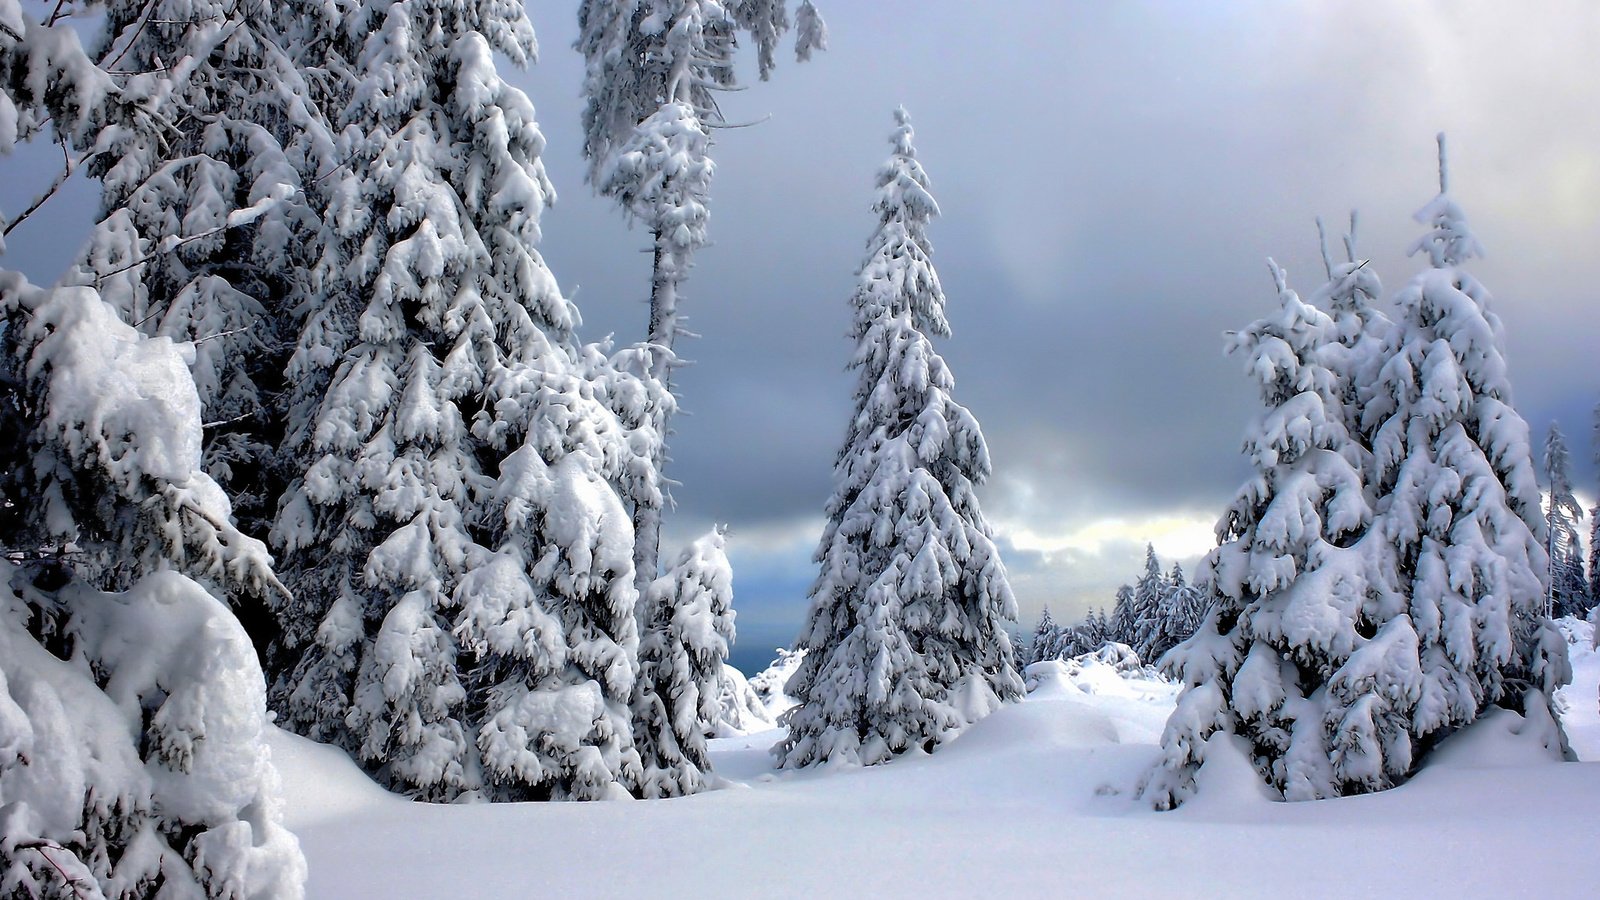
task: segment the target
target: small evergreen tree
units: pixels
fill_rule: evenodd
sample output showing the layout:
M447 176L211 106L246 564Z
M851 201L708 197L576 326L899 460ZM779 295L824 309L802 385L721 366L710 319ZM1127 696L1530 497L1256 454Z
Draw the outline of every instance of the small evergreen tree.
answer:
M1054 646L1060 639L1061 631L1052 618L1048 604L1045 604L1028 645L1028 652L1025 658L1025 665L1051 658Z
M720 527L687 547L673 568L656 581L645 600L639 656L640 668L633 699L636 742L644 769L639 793L647 799L692 794L705 787L711 770L705 737L721 716L722 667L735 637L732 602L732 575L724 550L725 538Z
M1209 605L1209 595L1200 586L1188 583L1179 564L1175 563L1168 577L1169 592L1165 604L1167 612L1165 618L1166 626L1164 638L1167 645L1152 661L1158 659L1173 647L1185 641L1199 629Z
M1548 503L1545 514L1546 534L1545 548L1549 561L1548 590L1544 614L1554 618L1567 616L1584 617L1591 605L1583 565L1582 551L1576 525L1582 514L1582 509L1572 492L1569 456L1563 436L1557 424L1552 423L1545 442L1543 466L1548 492Z
M1143 662L1153 662L1156 657L1153 653L1161 642L1166 613L1165 601L1168 591L1168 585L1162 573L1152 545L1148 543L1144 571L1135 584L1131 600L1131 640L1127 642Z
M1105 640L1131 646L1135 637L1138 616L1134 601L1134 585L1124 584L1119 587L1113 599L1112 609L1106 622Z
M1588 551L1588 571L1587 592L1593 608L1600 607L1600 503L1589 510L1590 528ZM1600 405L1596 405L1594 412L1594 424L1592 435L1596 462L1600 462Z
M939 212L914 149L909 115L897 109L891 157L879 172L875 208L879 218L852 300L856 349L851 365L857 370L856 410L835 466L835 487L816 558L821 567L798 646L808 652L789 688L800 704L781 718L790 733L773 751L786 769L824 762L872 765L914 748L932 749L1022 691L1005 622L1015 619L1016 608L1001 561L973 490L991 471L987 450L975 418L952 398L953 378L928 337L949 335L943 293L931 260L925 226Z

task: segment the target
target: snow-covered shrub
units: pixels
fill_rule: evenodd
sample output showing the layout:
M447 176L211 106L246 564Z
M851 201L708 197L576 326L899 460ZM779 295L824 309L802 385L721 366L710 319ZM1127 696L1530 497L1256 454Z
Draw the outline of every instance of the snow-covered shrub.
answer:
M163 338L146 338L126 323L89 287L37 288L15 273L0 272L0 314L5 324L0 340L0 388L12 456L3 478L3 495L13 509L0 542L14 549L70 548L74 567L96 585L123 587L142 575L172 565L237 601L282 594L263 543L240 533L232 523L229 501L201 467L201 410L188 367L193 347Z
M776 656L766 668L749 679L750 685L767 710L769 717L776 722L781 714L792 708L797 702L788 692L788 685L798 671L808 652L805 648L792 649L777 648Z
M49 898L198 897L279 900L301 896L306 871L297 841L282 827L276 777L263 739L267 726L264 683L252 644L230 611L197 584L175 572L151 574L120 594L102 594L48 567L0 563L0 896Z
M718 714L708 733L708 737L729 737L769 730L776 727L776 716L769 712L767 706L743 673L724 663L717 691Z

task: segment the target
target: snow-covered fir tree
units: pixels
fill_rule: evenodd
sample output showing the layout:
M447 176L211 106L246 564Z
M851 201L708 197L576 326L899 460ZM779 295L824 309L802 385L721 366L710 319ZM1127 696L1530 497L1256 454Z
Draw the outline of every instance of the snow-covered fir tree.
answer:
M1203 613L1203 593L1194 586L1187 583L1180 567L1175 563L1161 581L1157 615L1138 649L1141 660L1151 665L1157 665L1167 652L1193 634Z
M1028 643L1026 655L1022 661L1024 666L1053 657L1052 652L1056 643L1060 640L1062 629L1055 622L1051 614L1048 604L1045 604Z
M1272 264L1280 309L1232 336L1229 351L1244 357L1246 373L1257 383L1265 409L1246 431L1245 450L1255 470L1217 526L1220 545L1202 563L1201 580L1218 598L1198 632L1168 659L1187 685L1162 737L1163 756L1145 789L1159 808L1174 806L1188 796L1211 734L1219 730L1245 738L1261 776L1291 800L1338 794L1344 781L1335 771L1323 707L1331 679L1363 645L1381 652L1386 645L1360 633L1369 608L1385 601L1365 543L1373 511L1343 410L1345 387L1325 363L1325 349L1335 336L1335 323L1288 288L1283 271Z
M279 402L294 312L307 301L313 286L309 274L319 242L322 175L337 166L333 137L295 53L315 38L326 8L319 0L295 0L248 8L221 0L164 0L154 12L148 2L109 2L96 56L113 60L118 71L140 73L128 80L163 129L119 131L89 159L89 170L103 181L102 216L70 281L95 286L125 319L147 333L195 342L193 371L204 409L206 467L227 491L244 528L265 535L282 483L275 461L283 425ZM170 64L174 78L155 80Z
M1395 298L1404 317L1391 340L1376 399L1366 411L1370 421L1382 421L1373 438L1384 530L1409 606L1409 622L1421 647L1419 697L1411 728L1416 740L1470 721L1490 703L1516 708L1546 703L1552 691L1570 678L1563 641L1542 610L1547 564L1543 548L1543 523L1528 426L1513 407L1500 320L1490 309L1490 293L1461 266L1482 251L1449 193L1444 138L1439 136L1440 195L1416 215L1431 228L1410 249L1427 256L1431 265Z
M1189 583L1180 565L1175 562L1167 577L1167 593L1163 602L1164 616L1160 643L1153 649L1149 662L1154 665L1171 649L1186 640L1198 630L1209 607L1210 598L1208 593L1198 585Z
M1165 600L1169 592L1167 582L1151 544L1147 544L1147 550L1144 571L1134 586L1130 602L1129 618L1131 623L1131 632L1123 642L1133 648L1143 661L1154 662L1156 645L1163 642L1164 621L1166 615Z
M929 337L949 335L942 292L925 229L938 210L915 150L909 115L897 109L890 158L878 173L875 209L879 217L852 301L856 349L850 365L857 371L856 408L834 470L835 486L816 557L821 569L798 646L808 652L788 689L800 704L782 717L789 734L774 750L782 767L794 768L822 762L872 765L912 749L931 750L1022 691L1006 624L1017 612L1004 569L973 490L990 472L989 456L976 419L950 395L955 381Z
M688 545L674 566L653 583L643 604L638 676L632 701L637 745L643 769L639 792L645 799L693 794L707 785L710 768L705 737L721 717L722 669L735 635L732 602L732 573L725 554L725 536L720 528Z
M306 313L291 364L290 438L301 470L282 503L273 533L298 599L283 614L275 699L290 727L350 749L381 782L420 797L443 799L473 793L493 799L592 798L621 795L639 776L627 711L637 665L631 527L614 488L630 455L609 393L621 393L622 374L598 384L589 355L573 338L577 314L536 252L540 215L554 195L540 159L544 144L528 97L499 77L494 54L524 65L535 53L534 33L520 5L406 0L361 6L345 19L325 51L342 68L349 88L326 92L343 164L330 174L318 297Z
M1557 424L1552 423L1546 437L1542 465L1547 491L1545 516L1546 534L1545 549L1550 563L1545 614L1555 618L1566 616L1584 617L1592 604L1585 575L1582 548L1576 526L1584 511L1573 494L1570 472L1570 459L1564 437Z
M1124 584L1118 588L1113 598L1111 609L1106 625L1106 639L1127 645L1133 641L1137 623L1137 616L1134 603L1134 585Z
M1526 425L1511 405L1498 319L1488 310L1488 292L1459 266L1480 250L1449 192L1440 137L1441 194L1417 215L1431 227L1411 250L1427 254L1431 265L1396 298L1404 316L1386 340L1377 387L1362 413L1362 432L1373 437L1370 473L1338 407L1349 394L1328 360L1330 321L1280 287L1281 315L1258 323L1235 339L1269 407L1246 441L1256 472L1218 527L1223 545L1207 558L1203 578L1219 597L1198 635L1173 653L1187 686L1162 738L1163 756L1144 788L1157 807L1172 807L1191 794L1209 742L1218 732L1242 737L1262 778L1289 800L1385 789L1410 774L1428 748L1496 703L1548 719L1547 696L1569 677L1564 643L1541 610L1544 594L1543 526Z
M1588 576L1587 587L1592 609L1600 607L1600 502L1589 510L1590 528L1588 551ZM1596 461L1600 463L1600 405L1597 405L1593 413L1594 421L1592 432L1592 439Z
M223 593L258 594L279 590L263 545L237 532L223 490L202 470L200 401L188 369L193 348L135 332L91 287L38 288L15 272L0 274L0 510L0 718L0 895L46 898L191 896L289 898L301 896L306 867L294 838L283 829L273 773L261 742L266 726L263 680L249 640L225 605L177 569L196 574ZM37 136L48 120L63 146L78 154L159 127L142 104L172 75L152 72L136 90L125 90L86 55L66 18L36 19L8 0L0 0L0 153ZM124 594L101 594L92 583L127 585Z
M579 49L586 61L583 120L589 181L600 194L616 199L630 220L640 222L652 235L654 253L646 344L649 354L645 375L660 384L655 393L669 393L678 337L683 334L679 304L697 251L707 243L712 163L710 129L726 124L716 101L717 92L736 88L734 58L740 36L747 35L756 48L761 80L766 80L775 66L777 42L790 27L786 0L585 0L579 5ZM667 460L666 439L675 403L654 403L636 441L649 448L648 462L621 484L634 510L636 580L642 594L657 576L663 493L659 478ZM826 44L826 28L810 0L803 0L797 16L796 56L803 61Z

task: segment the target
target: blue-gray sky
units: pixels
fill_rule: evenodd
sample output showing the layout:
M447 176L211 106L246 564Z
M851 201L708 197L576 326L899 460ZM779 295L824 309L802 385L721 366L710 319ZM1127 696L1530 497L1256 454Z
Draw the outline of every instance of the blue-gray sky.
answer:
M1538 436L1558 417L1581 463L1580 481L1593 496L1589 410L1600 397L1600 326L1591 312L1600 281L1600 9L1593 2L1143 2L818 0L830 26L830 51L725 98L728 119L761 123L717 133L710 247L699 256L684 306L701 338L683 349L697 363L679 378L683 406L669 474L681 482L667 540L676 544L716 521L730 524L740 624L765 644L799 626L833 458L851 406L847 300L872 220L871 188L896 104L908 107L943 216L931 228L954 336L939 345L957 377L957 395L982 421L996 469L983 501L1005 549L1025 621L1046 602L1068 619L1138 573L1145 541L1188 564L1210 543L1209 528L1246 471L1237 447L1255 400L1235 361L1222 356L1221 334L1270 310L1276 299L1263 260L1275 256L1304 295L1322 281L1313 217L1342 226L1351 207L1361 210L1360 250L1394 291L1420 267L1403 252L1420 230L1410 215L1436 192L1434 133L1450 133L1453 189L1489 254L1474 266L1504 320L1517 405ZM512 78L531 93L549 144L545 160L561 198L545 219L544 257L585 314L585 337L642 338L649 273L648 238L582 183L575 2L535 0L528 7L542 44L539 64ZM64 229L44 216L14 233L6 262L51 280ZM30 191L0 184L0 203L15 211ZM62 205L89 203L81 190Z

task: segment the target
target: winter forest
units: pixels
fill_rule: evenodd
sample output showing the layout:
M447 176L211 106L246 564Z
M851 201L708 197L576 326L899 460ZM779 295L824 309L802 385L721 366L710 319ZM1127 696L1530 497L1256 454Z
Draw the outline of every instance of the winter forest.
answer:
M0 898L815 896L1584 896L1600 779L1600 394L1591 308L1600 274L1600 84L1591 53L1600 13L1576 0L1533 13L1492 3L1124 4L749 0L0 0Z

